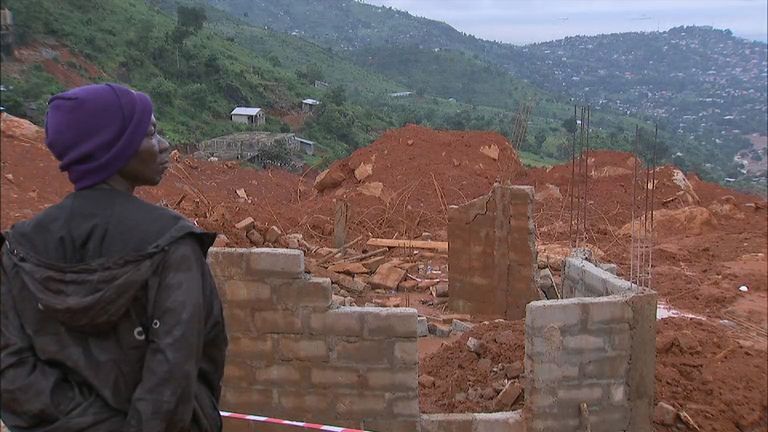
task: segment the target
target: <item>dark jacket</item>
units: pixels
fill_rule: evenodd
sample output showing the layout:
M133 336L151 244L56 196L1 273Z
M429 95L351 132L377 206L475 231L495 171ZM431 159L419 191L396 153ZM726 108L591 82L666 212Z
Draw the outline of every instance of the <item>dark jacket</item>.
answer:
M1 276L2 340L0 388L2 421L13 431L58 432L125 432L221 431L221 420L217 408L227 342L221 304L205 256L214 239L177 214L113 189L99 187L74 193L31 220L17 224L3 238Z

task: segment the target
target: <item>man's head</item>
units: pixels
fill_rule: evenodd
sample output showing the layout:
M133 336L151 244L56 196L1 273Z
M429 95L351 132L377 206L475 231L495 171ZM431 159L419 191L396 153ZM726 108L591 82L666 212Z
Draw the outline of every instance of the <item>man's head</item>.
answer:
M52 97L49 102L49 107L46 118L46 145L60 162L60 169L67 172L76 190L86 189L116 177L132 187L158 184L167 165L169 148L168 142L158 136L151 101L147 95L115 84L96 84L73 89Z

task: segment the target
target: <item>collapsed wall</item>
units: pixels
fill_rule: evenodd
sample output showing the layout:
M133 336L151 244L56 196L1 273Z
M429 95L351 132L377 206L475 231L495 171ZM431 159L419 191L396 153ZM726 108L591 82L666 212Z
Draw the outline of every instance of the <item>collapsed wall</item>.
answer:
M654 392L656 295L653 291L634 285L611 274L582 259L567 257L563 275L564 300L532 302L527 306L525 364L527 378L525 411L529 431L559 431L590 427L592 431L621 432L650 432Z
M451 206L448 213L449 225L449 267L451 272L449 290L449 308L457 312L483 316L493 316L512 320L524 318L526 303L543 298L537 287L537 268L535 236L535 227L533 223L533 188L526 186L510 186L495 184L490 193L460 206Z
M408 308L346 308L330 309L332 291L329 279L306 277L302 252L284 249L210 249L209 260L222 300L230 344L228 349L221 404L221 410L371 430L412 432L419 430L416 311ZM252 424L239 420L225 420L225 431L291 431L287 426Z

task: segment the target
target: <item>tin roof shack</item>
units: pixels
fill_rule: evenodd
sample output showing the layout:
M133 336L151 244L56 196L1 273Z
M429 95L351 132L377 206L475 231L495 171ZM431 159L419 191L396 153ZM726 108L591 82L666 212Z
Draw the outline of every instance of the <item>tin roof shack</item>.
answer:
M264 110L257 107L237 107L230 113L230 117L233 122L246 124L250 124L258 126L264 124L266 119L265 118Z

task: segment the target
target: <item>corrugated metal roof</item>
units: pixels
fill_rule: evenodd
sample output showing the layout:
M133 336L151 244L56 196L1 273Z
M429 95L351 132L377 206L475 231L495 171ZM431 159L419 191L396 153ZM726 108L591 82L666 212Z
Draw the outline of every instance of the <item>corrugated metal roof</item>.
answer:
M311 99L307 98L309 99L304 99L302 102L305 104L313 105L317 105L321 103L320 102L314 99Z
M247 116L257 115L261 110L261 108L253 107L237 107L229 114L232 115L249 115Z

